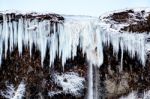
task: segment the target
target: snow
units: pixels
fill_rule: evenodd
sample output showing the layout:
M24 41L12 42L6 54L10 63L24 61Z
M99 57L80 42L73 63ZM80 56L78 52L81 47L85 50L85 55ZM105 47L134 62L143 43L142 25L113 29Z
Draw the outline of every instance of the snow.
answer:
M138 94L136 91L134 91L130 93L126 96L122 96L122 97L118 99L146 99L150 99L150 90L146 91L144 93L140 93L140 94L144 94L140 96L140 98L138 96L139 92Z
M150 99L150 90L149 90L145 92L144 93L144 99Z
M130 93L126 96L124 98L123 96L119 99L137 99L136 93L137 94L136 92L132 92Z
M25 86L24 82L21 82L18 87L19 88L15 88L13 84L7 85L7 89L5 91L1 91L1 93L0 94L4 97L8 99L22 99L24 97L25 91Z
M62 91L50 91L49 93L48 91L48 96L53 97L55 95L62 94L64 92Z
M57 86L62 87L62 90L58 91L51 91L49 92L49 96L53 96L57 94L63 93L64 94L72 94L72 95L77 97L82 95L82 90L84 89L84 85L85 79L81 77L78 77L80 76L76 73L72 72L66 72L68 73L58 74L59 73L54 74L54 78L53 76L55 84L57 84Z

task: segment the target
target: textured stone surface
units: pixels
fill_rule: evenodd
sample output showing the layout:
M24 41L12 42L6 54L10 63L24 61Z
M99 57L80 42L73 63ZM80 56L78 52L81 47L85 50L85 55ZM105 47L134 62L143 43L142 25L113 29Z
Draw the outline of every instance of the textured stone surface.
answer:
M5 85L9 83L12 84L14 84L16 87L22 81L24 81L26 85L26 93L25 97L28 99L36 99L40 97L45 97L45 99L49 98L48 97L48 92L52 90L59 90L63 89L61 88L52 82L52 75L59 72L59 73L68 72L74 72L78 73L80 77L82 77L86 78L87 72L87 67L85 63L85 59L83 57L79 50L78 53L79 52L77 57L73 60L68 60L68 61L65 67L65 71L62 71L62 67L61 64L58 58L55 62L55 65L50 68L49 68L47 64L49 59L47 56L44 62L44 67L42 68L40 60L39 52L33 49L33 55L31 58L27 49L24 49L23 55L21 56L19 56L17 49L13 52L13 53L7 56L3 63L0 70L0 88L1 90L5 90L6 86ZM75 97L69 94L64 95L60 94L61 95L57 94L59 95L52 97L52 99L60 99L59 96L62 99L70 99L70 97ZM83 93L83 98L85 95L85 93ZM79 99L82 99L82 97L79 97ZM49 54L48 51L47 54Z

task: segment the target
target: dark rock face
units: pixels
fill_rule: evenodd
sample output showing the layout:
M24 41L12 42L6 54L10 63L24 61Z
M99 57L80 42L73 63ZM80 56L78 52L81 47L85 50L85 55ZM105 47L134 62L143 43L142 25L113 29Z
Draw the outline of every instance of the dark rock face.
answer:
M126 10L128 11L124 11L119 13L114 13L110 16L109 17L113 19L111 20L113 20L120 23L121 21L123 23L128 21L128 20L131 16L128 14L131 13L133 14L135 12L132 10Z
M131 10L122 11L111 14L103 19L108 19L111 21L109 22L114 21L114 24L130 24L127 26L123 26L125 27L121 28L121 31L125 31L133 33L135 32L137 33L150 32L150 12L145 12L145 10L137 11L132 10L134 9L129 9ZM147 14L149 15L146 15Z
M53 75L58 72L60 73L69 72L73 72L71 71L78 73L80 77L86 78L87 72L87 67L85 59L82 55L81 51L78 51L78 53L77 58L76 56L74 60L68 60L65 67L64 71L62 70L62 66L60 60L58 59L57 58L53 67L52 65L51 69L48 65L49 57L46 57L45 61L44 62L44 67L42 68L40 60L40 56L39 52L34 49L33 50L33 56L31 57L30 58L29 51L26 49L25 48L22 56L19 56L17 49L13 52L14 53L9 54L6 59L3 60L3 63L0 69L0 87L1 91L6 89L6 84L14 84L16 87L22 81L24 81L26 83L26 87L25 98L28 99L40 99L40 97L43 97L45 99L49 99L48 92L54 90L62 90L62 88L60 88L55 84L53 83L52 79L52 75ZM50 99L83 99L84 95L85 97L86 87L82 96L77 98L76 97L71 95L72 94L59 94L55 95ZM3 98L1 95L0 98ZM49 52L46 53L49 54Z
M72 71L77 73L81 76L79 77L85 77L83 78L87 79L87 64L84 56L78 48L78 53L77 58L76 56L74 60L68 60L65 66L65 71L62 71L62 66L60 60L61 59L56 59L55 62L54 67L53 65L50 69L47 65L49 58L50 57L46 57L43 69L41 66L40 59L39 55L40 55L38 51L33 50L33 57L30 57L29 53L27 49L24 49L23 55L19 56L17 49L11 54L9 54L7 58L2 61L4 61L1 67L0 72L0 89L3 90L6 88L6 82L8 83L12 83L16 86L22 81L24 81L27 85L26 84L26 89L25 98L30 99L40 99L41 96L45 99L81 99L85 98L85 97L87 85L86 83L85 86L84 92L82 97L76 97L70 94L57 94L50 98L48 95L49 90L50 91L57 90L62 90L62 88L53 83L52 79L52 75L56 73L57 72L61 73L68 72L72 72ZM103 65L99 68L99 77L100 81L99 85L100 91L100 97L103 99L107 98L110 99L115 99L123 95L127 94L133 90L138 90L138 91L143 93L144 91L149 89L150 83L150 74L149 61L147 61L147 65L144 67L140 64L139 63L136 58L132 60L126 52L124 52L123 68L123 72L119 72L120 64L120 58L121 54L120 53L117 55L113 55L113 52L112 47L105 47L104 50L104 61ZM48 51L47 54L49 54Z
M149 21L150 14L147 18L146 16L146 20L137 22L137 24L131 24L127 27L122 28L122 30L132 32L141 32L139 33L146 32L150 32L150 19Z
M40 21L45 20L49 20L53 22L63 22L64 20L64 18L58 14L45 14L31 13L23 14L17 13L19 14L13 13L7 13L6 16L7 14L8 18L10 17L12 18L8 21L17 21L21 18L29 19L33 20L34 19L38 19ZM0 13L0 22L4 21L3 20L3 13Z
M149 73L150 68L149 63L149 57L147 60L146 65L144 68L135 57L135 59L130 58L127 52L124 52L123 66L123 70L120 72L119 73L120 66L121 56L120 52L118 55L113 55L113 51L111 47L110 48L106 47L105 49L104 47L104 62L102 66L101 66L99 70L100 72L100 77L102 85L101 85L103 89L104 89L102 93L104 94L103 98L114 99L116 99L123 95L125 95L134 90L139 92L140 93L144 94L145 89L146 90L149 90L150 86L150 76L149 78L150 72Z
M58 94L51 97L47 95L49 91L61 91L64 89L53 82L53 74L58 73L62 74L68 72L73 72L77 73L80 77L85 78L87 81L87 64L85 58L85 56L80 52L82 52L78 47L78 52L76 57L73 58L75 59L68 59L66 64L65 64L64 69L63 71L63 67L61 63L61 58L60 60L57 56L53 66L49 67L49 58L50 60L49 54L50 54L47 47L46 57L44 61L44 65L42 67L41 64L41 55L34 45L33 46L32 53L32 57L30 57L30 52L28 51L30 50L25 47L23 49L23 53L20 57L17 47L11 54L8 50L6 59L3 54L3 63L1 64L0 73L0 91L3 91L7 89L7 84L13 84L17 89L17 87L20 83L22 81L26 84L26 88L25 97L23 98L30 99L39 99L42 97L45 99L51 98L54 99L83 99L85 96L86 91L86 87L79 91L83 92L81 96L79 97L73 96L72 94L68 93ZM50 33L54 33L54 31L58 32L58 28L57 25L59 24L63 24L64 20L65 19L61 16L57 14L43 14L31 13L25 14L13 13L9 13L4 16L6 17L8 22L13 21L17 22L20 20L18 19L23 19L23 22L29 19L31 21L35 19L39 21L39 22L45 20L50 21L50 26L51 28ZM3 24L3 14L0 14L0 24ZM5 98L1 95L0 93L0 98ZM54 25L56 25L55 28L57 30L54 30ZM86 86L86 81L84 84Z

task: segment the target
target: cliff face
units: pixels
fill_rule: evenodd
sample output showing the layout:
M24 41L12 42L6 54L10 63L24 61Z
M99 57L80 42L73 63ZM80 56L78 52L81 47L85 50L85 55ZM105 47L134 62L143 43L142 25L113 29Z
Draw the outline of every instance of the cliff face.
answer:
M149 90L149 85L150 81L149 74L149 45L148 41L149 35L149 10L142 9L137 11L132 9L127 11L115 12L101 16L100 19L91 17L80 16L63 16L56 14L48 14L30 13L26 14L15 12L5 12L0 13L0 60L1 65L0 72L0 98L10 98L14 99L18 96L17 92L22 84L24 89L20 91L20 98L27 98L45 99L49 98L56 99L81 99L85 98L92 99L103 99L107 98L112 99L121 97L133 91L137 91L137 97L143 97L144 91Z
M106 27L111 31L119 32L121 35L125 33L136 35L139 34L144 34L145 36L145 47L144 49L146 53L145 56L147 58L144 66L138 61L138 57L133 58L129 57L132 54L128 54L125 50L123 56L123 61L120 60L122 56L122 53L120 48L119 54L116 55L112 54L114 49L110 46L109 48L105 48L104 51L105 55L104 56L104 64L101 66L100 71L104 76L101 78L105 79L103 81L105 88L106 97L113 98L118 98L121 96L125 96L120 99L126 99L133 98L131 99L141 98L146 99L150 97L150 96L145 96L147 95L143 93L148 90L149 90L149 44L149 19L150 13L148 9L130 9L128 10L117 11L115 12L109 13L100 17L100 20L104 22ZM119 69L121 65L123 65L123 69L121 73ZM127 93L131 93L128 97L124 97L129 94ZM129 39L133 39L130 36ZM107 68L106 70L103 68Z
M76 55L73 59L68 59L65 65L65 69L63 71L62 60L58 55L51 55L54 54L48 50L50 46L51 50L54 45L57 45L57 41L52 38L51 37L59 31L59 25L62 25L64 21L63 17L57 14L42 14L32 13L24 14L15 12L13 13L6 12L0 14L0 40L1 38L0 44L1 48L0 49L1 62L0 75L0 88L1 92L0 94L0 98L9 98L13 99L20 95L20 99L23 98L29 98L36 99L45 98L45 99L49 98L56 99L77 98L81 99L85 96L86 90L86 84L85 80L87 79L86 74L87 76L87 64L84 56L78 47ZM44 46L44 40L50 43ZM22 84L26 87L19 89L19 87ZM53 65L49 66L51 61L53 61ZM21 92L17 92L17 90L21 90ZM46 39L53 39L49 41ZM51 59L55 56L54 60ZM55 44L51 46L53 42ZM44 48L44 53L43 51Z

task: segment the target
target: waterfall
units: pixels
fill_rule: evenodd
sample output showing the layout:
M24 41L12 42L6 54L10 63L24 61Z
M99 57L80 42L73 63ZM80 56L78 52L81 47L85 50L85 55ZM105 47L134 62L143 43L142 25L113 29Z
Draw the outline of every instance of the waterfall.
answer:
M89 67L89 71L88 69L89 74L88 79L88 94L87 99L95 99L93 93L94 95L93 90L93 67L90 63Z
M145 51L145 38L147 34L145 33L137 34L139 33L129 33L127 32L121 33L117 31L114 31L109 28L102 22L97 18L81 16L63 16L65 19L63 23L57 22L52 22L52 21L48 19L38 20L38 18L31 19L19 17L18 20L19 21L11 20L12 16L8 14L3 13L1 16L3 16L3 20L0 24L0 64L2 63L3 53L7 58L7 53L8 51L12 52L17 46L20 57L21 56L23 52L23 47L29 48L31 57L32 55L32 49L34 44L37 51L38 50L39 50L41 55L41 64L43 67L43 62L45 58L47 48L48 48L50 59L49 66L53 65L57 54L62 61L63 70L64 69L66 68L64 66L68 58L69 59L72 58L72 59L76 56L77 52L77 46L80 46L80 50L81 49L83 54L86 54L86 58L88 63L89 63L89 70L88 72L89 76L88 95L87 99L98 99L96 93L94 96L94 90L93 86L96 85L95 90L98 90L97 85L98 78L96 78L96 84L93 83L93 70L93 66L95 66L100 67L103 63L103 45L107 45L108 46L111 44L113 48L113 52L117 54L121 46L121 66L123 66L123 52L126 51L128 52L130 57L133 58L137 55L138 59L144 67L146 58Z

